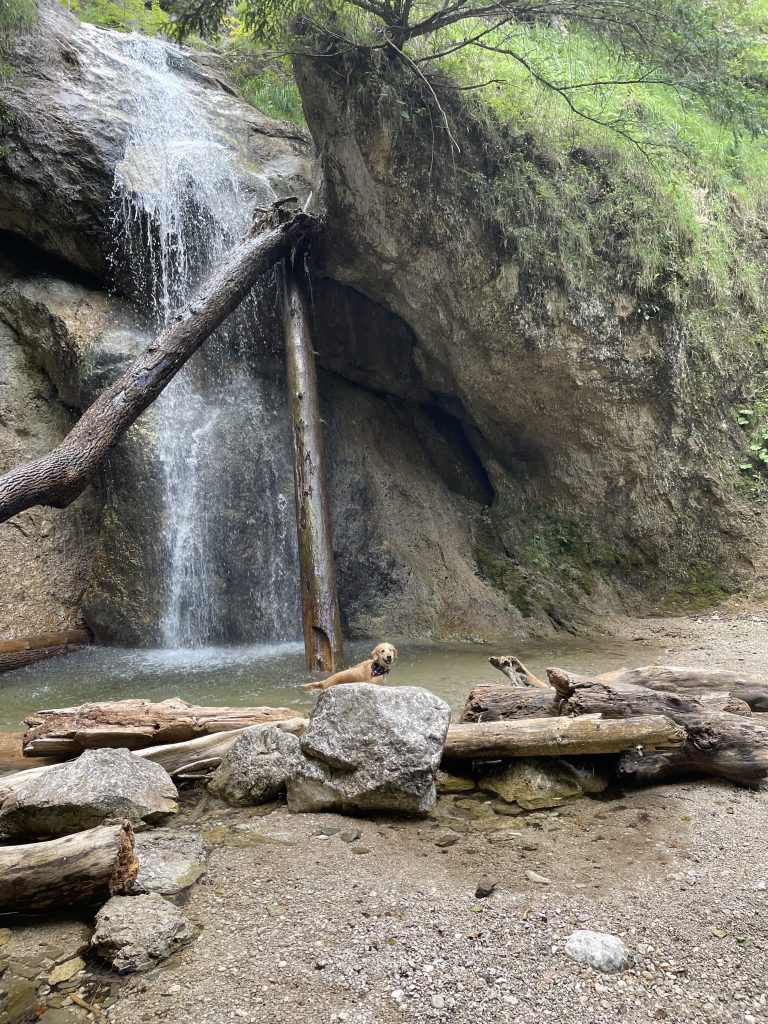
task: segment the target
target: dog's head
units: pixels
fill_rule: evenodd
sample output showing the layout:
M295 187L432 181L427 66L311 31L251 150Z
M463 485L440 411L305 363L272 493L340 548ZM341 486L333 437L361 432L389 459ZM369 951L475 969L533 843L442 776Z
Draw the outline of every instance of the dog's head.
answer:
M376 664L387 670L391 668L398 656L397 650L392 644L386 643L381 643L376 646L371 653L371 657Z

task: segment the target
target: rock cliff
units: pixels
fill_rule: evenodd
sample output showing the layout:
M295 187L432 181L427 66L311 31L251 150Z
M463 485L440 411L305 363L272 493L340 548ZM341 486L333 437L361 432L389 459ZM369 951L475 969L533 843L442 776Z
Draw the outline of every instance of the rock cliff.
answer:
M173 50L172 65L237 159L245 193L256 201L265 180L278 195L306 194L309 180L320 181L327 226L313 259L315 324L328 443L339 588L346 631L361 636L509 637L585 625L595 613L696 590L709 598L739 584L751 567L757 530L750 504L739 489L737 468L744 439L731 416L761 355L739 335L724 336L702 370L688 320L668 308L649 317L642 299L607 280L579 288L520 264L464 186L462 172L483 163L478 131L468 133L461 156L450 158L400 117L375 83L342 90L331 65L305 58L295 65L310 132L265 117L235 97L216 55ZM53 0L42 0L35 33L15 41L12 79L3 92L0 171L0 359L2 363L2 469L51 447L100 388L149 337L147 324L123 297L114 265L113 184L138 103L122 63L134 40L79 23ZM157 564L168 511L162 507L152 411L134 426L101 480L67 511L33 510L0 528L0 631L7 636L73 623L83 612L100 637L112 643L158 643L163 596ZM149 193L160 170L146 151L120 170ZM268 347L279 350L279 327L267 318ZM237 495L230 514L246 515L249 497ZM246 608L231 635L247 639Z

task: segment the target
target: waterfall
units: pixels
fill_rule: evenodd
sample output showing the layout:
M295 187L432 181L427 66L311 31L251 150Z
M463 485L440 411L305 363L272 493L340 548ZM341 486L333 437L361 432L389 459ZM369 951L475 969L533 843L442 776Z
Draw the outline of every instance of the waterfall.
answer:
M154 405L157 456L162 468L165 565L160 575L165 608L161 629L164 647L187 647L296 638L300 629L289 419L283 385L275 368L280 359L272 296L253 294L178 374ZM266 176L247 169L223 131L213 121L209 106L195 101L200 88L189 76L190 62L179 49L166 42L134 35L114 42L126 73L135 76L136 109L132 111L124 153L116 166L113 191L114 279L158 331L247 228L255 208L276 198Z

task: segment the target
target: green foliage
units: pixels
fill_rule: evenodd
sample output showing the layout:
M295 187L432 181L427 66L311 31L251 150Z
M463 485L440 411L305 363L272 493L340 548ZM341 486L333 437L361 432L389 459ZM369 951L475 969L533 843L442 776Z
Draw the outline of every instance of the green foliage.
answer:
M699 611L723 601L729 592L724 583L717 568L709 562L699 560L692 564L683 580L678 585L667 592L661 604L662 611Z
M2 49L2 44L14 36L28 29L34 24L35 16L35 0L0 0L0 49Z
M757 378L748 402L737 409L735 413L736 421L744 432L749 454L739 466L740 470L751 483L755 493L762 493L768 480L768 371L764 371Z
M225 51L227 64L242 98L270 117L285 120L304 126L305 122L300 95L287 60L267 54L260 45L255 45L244 32L242 22L232 19L230 23L231 32Z
M135 31L147 34L158 34L164 30L170 20L161 6L159 0L150 0L149 4L142 0L60 0L82 20L102 27L123 31Z

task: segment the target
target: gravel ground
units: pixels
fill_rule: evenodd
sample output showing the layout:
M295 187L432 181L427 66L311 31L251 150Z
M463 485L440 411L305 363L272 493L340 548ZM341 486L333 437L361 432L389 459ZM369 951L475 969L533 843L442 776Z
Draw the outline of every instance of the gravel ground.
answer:
M647 1024L652 1021L753 1023L768 1020L767 793L752 793L716 781L664 785L518 816L495 816L483 802L442 797L434 821L357 820L336 815L289 815L283 806L271 812L226 809L208 799L194 811L210 850L208 875L192 889L184 910L201 928L200 938L159 969L128 981L101 1019L120 1024L173 1020L199 1024L336 1024L387 1024L398 1021L494 1024L507 1021ZM768 652L768 616L742 613L690 620L623 620L615 624L617 634L639 638L637 664L656 659L657 645L667 649L661 660L764 671ZM619 975L603 975L571 962L564 954L565 940L578 927L621 935L630 953L630 967ZM476 883L487 872L499 879L497 889L486 899L475 898ZM362 830L356 841L317 834L322 827ZM546 884L529 881L527 870L549 879ZM435 845L449 835L453 845Z

